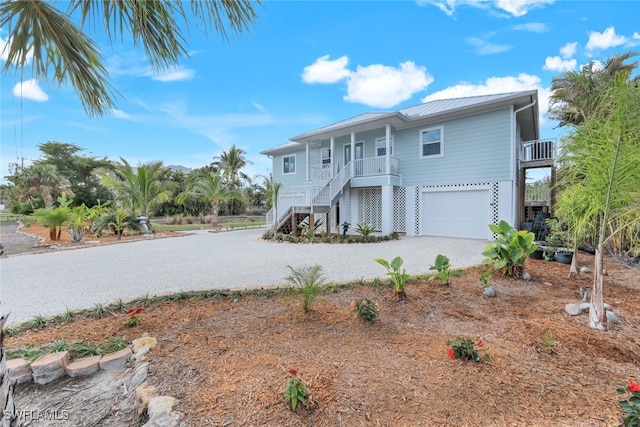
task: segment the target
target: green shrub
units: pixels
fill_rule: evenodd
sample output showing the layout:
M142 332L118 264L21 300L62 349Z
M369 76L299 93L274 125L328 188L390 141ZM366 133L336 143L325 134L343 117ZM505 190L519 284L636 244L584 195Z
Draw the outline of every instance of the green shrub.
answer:
M315 300L322 290L321 286L324 281L322 267L318 265L312 266L302 266L298 268L287 266L290 271L290 275L285 278L289 283L300 288L303 295L303 312L308 313Z
M390 262L381 258L376 258L375 261L387 269L387 275L390 276L392 282L395 288L395 294L396 300L401 301L406 300L406 295L404 289L406 285L409 275L405 273L405 269L399 270L403 264L403 260L399 255Z
M433 270L437 270L438 273L434 275L429 277L429 280L433 280L437 278L441 281L443 285L449 285L450 283L451 272L450 267L450 262L448 257L444 255L438 254L433 265L428 269Z
M535 237L533 233L522 230L520 232L505 221L503 219L497 226L490 224L489 227L493 233L497 236L495 241L487 244L482 254L486 257L482 264L493 264L493 268L502 272L506 275L511 277L520 275L524 266L527 255L535 251L537 247L533 242Z
M374 322L378 315L379 311L376 303L375 303L368 298L365 298L360 300L352 302L351 305L352 309L357 313L357 317L362 320L368 322Z
M369 224L363 223L361 223L356 225L355 231L360 235L366 240L370 235L376 231L374 227Z

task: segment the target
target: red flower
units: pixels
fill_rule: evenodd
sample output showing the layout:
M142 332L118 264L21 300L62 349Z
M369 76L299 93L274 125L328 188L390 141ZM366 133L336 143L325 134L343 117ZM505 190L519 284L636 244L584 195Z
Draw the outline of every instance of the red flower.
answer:
M293 369L292 369L288 371L290 372L289 373L292 375L297 375L297 370Z
M640 383L636 383L632 381L629 381L628 386L629 393L630 392L640 392Z
M449 348L448 351L449 356L452 360L453 359L455 358L455 354L453 349L451 348Z
M482 340L480 339L478 339L476 343L478 347L483 347L483 345L484 345Z
M136 308L132 308L126 311L125 314L129 315L132 314L138 314L145 310L144 309L143 307L134 307Z

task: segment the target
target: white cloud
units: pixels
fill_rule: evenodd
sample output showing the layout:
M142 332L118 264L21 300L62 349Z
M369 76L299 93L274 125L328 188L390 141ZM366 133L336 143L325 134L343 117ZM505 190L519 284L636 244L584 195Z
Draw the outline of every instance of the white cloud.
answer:
M496 0L495 5L498 8L507 12L516 17L524 16L532 9L544 6L550 4L554 2L554 0Z
M589 39L586 45L586 49L590 51L601 49L602 50L622 45L628 42L628 38L624 36L618 35L615 33L615 29L613 26L607 28L601 33L593 31L589 33Z
M544 116L548 110L549 96L551 95L550 88L546 88L541 85L541 80L538 76L522 73L517 76L497 77L490 77L483 83L475 84L464 82L429 95L422 99L422 103L437 100L504 93L515 92L538 89L538 94L540 118L542 124L544 121Z
M318 83L335 83L349 76L351 72L346 68L349 62L348 56L343 56L335 60L329 60L330 55L324 55L316 60L314 63L304 68L302 76L303 82L311 84Z
M31 79L26 81L18 83L13 87L13 95L19 97L31 100L38 102L44 102L48 101L48 96L39 86L37 80Z
M576 68L577 62L575 59L564 59L558 56L551 57L547 57L544 64L543 69L550 71L564 72L573 70Z
M517 17L524 16L532 9L545 6L554 2L556 0L497 0L493 1L483 0L418 0L418 5L429 4L434 5L451 17L454 13L458 5L463 5L486 9L492 8L507 12L511 15Z
M524 24L516 25L512 27L515 30L519 31L523 31L537 33L541 33L548 32L549 30L548 26L546 24L542 23L527 23L529 24Z
M164 82L171 82L176 81L187 80L192 79L195 75L195 70L180 67L172 69L163 71L159 73L155 73L151 74L153 80Z
M254 100L251 101L251 102L254 107L255 108L260 111L266 111L266 110L265 106L261 104Z
M117 109L112 109L111 112L114 117L121 119L128 120L132 120L133 118L131 115L121 110Z
M397 68L376 64L364 67L359 65L356 71L349 76L347 86L348 94L344 97L344 101L361 103L372 107L387 108L411 98L415 93L425 90L427 86L433 82L433 78L427 71L425 67L417 66L414 62L408 61L403 63Z
M562 57L562 58L567 59L571 58L576 52L577 48L577 42L566 43L560 50L560 53Z
M509 45L502 45L489 43L488 41L479 38L473 37L469 37L465 40L471 45L476 47L476 53L480 55L488 55L506 52L513 47Z

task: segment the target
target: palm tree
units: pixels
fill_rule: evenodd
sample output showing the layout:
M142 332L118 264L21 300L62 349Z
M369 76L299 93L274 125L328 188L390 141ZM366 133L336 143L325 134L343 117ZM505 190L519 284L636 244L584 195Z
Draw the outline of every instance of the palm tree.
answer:
M185 192L180 194L177 199L178 203L183 203L189 198L197 198L207 200L211 205L212 222L217 223L221 202L225 201L233 197L242 196L235 190L227 188L223 179L219 174L208 173L197 176L190 181Z
M579 72L569 71L553 78L551 87L552 93L550 98L549 115L559 121L559 126L577 126L597 112L602 96L613 83L618 75L625 75L629 78L638 65L637 61L627 63L628 60L638 55L635 51L622 54L615 54L608 58L600 69L593 60L582 68ZM636 76L632 81L636 81L640 76Z
M591 326L598 329L607 329L607 323L603 295L604 282L603 257L605 245L619 234L636 235L640 222L640 130L640 89L628 84L628 74L622 71L613 81L611 87L602 94L596 110L586 117L570 136L563 141L562 161L563 165L563 189L557 200L557 213L573 218L574 235L580 236L593 235L597 238L593 289L591 297L590 322ZM616 226L613 230L607 230L612 221Z
M245 159L246 151L233 145L228 150L223 152L219 157L214 158L214 163L220 171L228 188L239 193L243 181L246 182L250 180L250 177L241 170L248 164L253 163ZM233 196L230 198L231 204L231 213L234 214L235 203L240 197Z
M34 79L54 80L59 86L68 81L76 91L87 114L100 116L111 111L115 106L118 93L108 80L108 74L99 51L99 45L81 29L86 24L90 29L103 28L111 40L116 38L133 40L134 45L142 45L153 70L160 71L176 66L181 58L188 56L187 39L184 30L189 30L197 20L205 30L212 27L226 40L229 27L236 35L250 28L257 18L252 0L202 0L188 2L188 9L183 1L91 0L70 0L64 12L48 2L3 0L0 4L0 27L8 29L8 47L3 53L6 57L4 73L14 69L23 77L28 66ZM70 18L75 15L80 17L81 27L76 26Z
M125 159L121 158L122 164L116 165L113 171L99 170L99 174L102 184L113 192L118 202L135 213L149 218L154 210L161 204L170 200L172 193L172 187L171 183L161 180L164 168L162 162L152 162L140 165L136 168L132 167Z
M24 202L34 195L41 196L46 208L51 208L54 203L54 196L58 195L65 194L70 198L75 197L70 189L71 185L68 180L59 174L56 166L49 164L41 163L37 163L24 169L20 174L16 175L16 185L20 190L20 201Z

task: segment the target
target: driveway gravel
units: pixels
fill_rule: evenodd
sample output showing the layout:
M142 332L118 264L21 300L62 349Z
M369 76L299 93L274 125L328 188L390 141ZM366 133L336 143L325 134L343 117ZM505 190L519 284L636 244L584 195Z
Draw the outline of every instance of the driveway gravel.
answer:
M425 274L438 253L447 254L453 267L459 268L477 264L483 259L481 253L487 241L480 240L431 237L406 237L396 241L366 244L303 244L277 243L261 240L262 228L237 231L213 233L206 230L175 238L153 239L129 243L90 247L78 250L63 250L47 253L12 256L0 259L1 313L11 312L9 323L15 324L34 319L35 315L52 316L60 314L67 309L91 308L95 304L109 304L120 298L125 299L162 293L208 289L248 288L283 285L288 271L285 266L322 265L327 282L341 282L385 276L385 270L373 260L378 257L391 259L399 255L404 259L407 274Z

